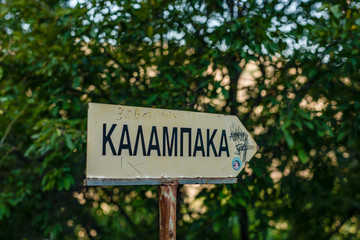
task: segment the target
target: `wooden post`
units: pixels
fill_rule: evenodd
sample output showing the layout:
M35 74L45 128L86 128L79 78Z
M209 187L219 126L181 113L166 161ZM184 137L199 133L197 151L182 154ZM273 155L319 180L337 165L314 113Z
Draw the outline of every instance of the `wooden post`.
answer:
M159 221L160 231L159 240L176 240L176 204L177 194L178 180L173 182L165 183L159 186Z

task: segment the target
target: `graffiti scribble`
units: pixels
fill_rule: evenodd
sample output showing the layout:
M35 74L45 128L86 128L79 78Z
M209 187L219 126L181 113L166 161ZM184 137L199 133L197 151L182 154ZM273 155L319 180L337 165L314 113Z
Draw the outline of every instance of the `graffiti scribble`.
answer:
M250 145L249 142L249 136L246 132L242 131L242 129L234 124L233 123L230 129L230 134L229 139L235 142L235 146L236 150L235 154L240 156L242 161L242 162L246 161L247 153L248 150L253 149L254 149L254 146ZM241 156L242 154L242 158Z

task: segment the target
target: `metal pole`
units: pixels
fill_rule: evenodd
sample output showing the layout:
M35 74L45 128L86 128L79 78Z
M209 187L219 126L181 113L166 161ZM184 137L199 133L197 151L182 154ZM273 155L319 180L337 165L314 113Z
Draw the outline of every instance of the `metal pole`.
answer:
M178 182L173 182L165 183L159 187L159 221L160 231L159 240L176 240L176 204L177 192Z

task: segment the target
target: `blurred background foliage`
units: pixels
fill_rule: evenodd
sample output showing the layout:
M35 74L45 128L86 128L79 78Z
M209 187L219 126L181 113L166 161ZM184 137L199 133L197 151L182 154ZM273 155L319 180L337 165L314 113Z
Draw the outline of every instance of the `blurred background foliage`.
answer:
M360 147L360 70L360 5L359 1L269 0L164 1L154 0L117 1L113 0L70 1L50 0L0 0L0 239L158 239L158 203L157 186L83 187L85 164L87 102L94 102L130 105L237 115L261 148L239 177L238 185L183 186L179 189L177 233L179 239L360 239L360 167L359 163Z

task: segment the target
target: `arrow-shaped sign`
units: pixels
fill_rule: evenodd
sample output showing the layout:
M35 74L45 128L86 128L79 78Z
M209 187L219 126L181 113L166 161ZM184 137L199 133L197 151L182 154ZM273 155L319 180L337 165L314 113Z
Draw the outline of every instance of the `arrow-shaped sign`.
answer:
M160 184L165 181L176 180L182 183L236 183L236 177L255 153L257 149L257 145L236 116L161 109L90 103L88 113L87 159L86 185L111 185Z

